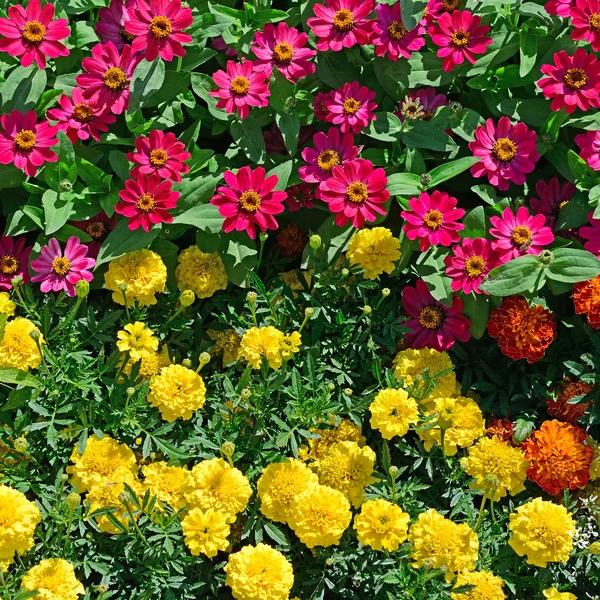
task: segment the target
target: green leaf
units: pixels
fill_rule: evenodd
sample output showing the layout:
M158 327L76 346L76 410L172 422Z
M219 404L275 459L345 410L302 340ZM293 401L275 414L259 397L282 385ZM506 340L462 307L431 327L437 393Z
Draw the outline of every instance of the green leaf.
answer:
M476 294L463 295L463 312L469 319L471 323L469 330L473 338L479 339L484 335L489 317L490 306L489 297L482 294Z
M275 174L278 178L278 182L274 189L279 191L287 189L288 182L294 167L294 160L288 160L278 165L266 173L266 177L269 177Z
M278 112L276 116L276 121L283 137L286 148L290 156L294 156L297 148L300 129L300 119L298 113L294 110L287 112Z
M231 282L237 285L243 285L247 276L247 270L252 269L257 263L257 253L256 242L250 238L245 231L241 232L231 232L224 240L225 245L224 252L220 252L227 275Z
M431 170L429 174L431 178L431 182L427 187L427 189L432 188L458 175L468 169L475 164L480 161L481 157L466 157L445 163Z
M547 100L539 99L509 99L499 103L497 107L500 112L514 120L524 122L530 126L538 128L542 127L552 112Z
M589 190L594 186L596 177L595 173L579 155L572 150L569 150L567 156L567 160L569 168L574 178L576 185L581 189Z
M70 140L62 130L59 130L57 135L58 145L51 147L57 154L58 158L56 162L46 164L44 171L46 181L51 188L57 191L61 189L61 182L66 180L71 184L75 183L77 176L77 168L73 146Z
M258 163L264 162L266 150L261 128L257 120L254 117L250 116L244 119L239 119L231 123L230 132L233 139L251 162Z
M271 93L269 97L269 105L279 111L283 110L285 108L289 98L294 98L295 85L284 77L278 70L275 70L269 88Z
M36 377L19 369L7 367L0 367L0 382L15 385L22 385L30 387L41 387L41 382Z
M115 150L114 150L109 153L109 162L116 175L124 182L131 178L130 172L131 166L127 158L125 153Z
M592 279L600 274L600 260L595 256L589 252L580 249L562 248L553 249L554 258L549 264L546 269L547 277L555 281L566 283L575 283L581 281L586 281Z
M6 189L20 187L25 177L23 170L16 168L12 163L7 165L0 164L0 189Z
M203 231L214 233L221 231L224 219L220 214L217 206L208 203L192 207L173 218L172 225L188 225L193 226Z
M421 181L418 175L411 173L395 173L388 176L387 190L388 190L391 196L400 196L405 197L418 195L421 191Z
M480 205L470 211L463 220L465 228L461 233L460 231L462 237L485 237L486 233L486 220L484 207Z
M33 109L44 91L47 81L46 71L38 68L34 65L27 68L20 66L16 67L9 75L5 82L1 86L0 96L2 101L2 113L8 113L16 109L23 113Z
M444 152L448 152L456 149L456 145L452 138L442 131L430 123L420 119L416 119L405 123L405 127L401 134L401 139L408 147L415 148L424 148L436 151Z
M541 288L545 280L544 272L545 268L537 256L527 255L512 260L492 270L480 285L480 289L496 296L505 296L527 292L534 292Z
M284 20L288 18L288 14L287 12L275 9L268 9L264 10L260 10L256 12L252 15L251 21L256 27L261 28L268 23L276 23Z
M360 72L358 68L347 60L343 53L335 52L325 52L317 54L317 65L316 74L321 81L333 88L337 88L342 87L345 83L359 80Z
M96 268L102 264L108 262L125 254L148 246L159 234L161 230L160 225L156 225L147 233L141 228L132 231L128 229L128 219L123 219L117 225L109 234L101 247L96 263Z
M137 66L134 71L130 84L130 96L128 112L131 113L146 105L152 95L160 89L163 85L165 77L165 64L163 60L156 60L149 62L144 58Z
M143 107L152 107L157 106L163 102L172 101L178 95L187 90L190 84L190 72L179 72L171 70L164 72L164 80L157 91L153 92L151 96L143 98ZM130 107L128 112L134 112Z
M59 193L53 190L47 190L42 197L42 204L44 211L45 233L49 235L59 230L69 219L73 210L75 199L74 194L70 193Z
M394 142L399 141L399 133L401 130L401 121L397 116L389 112L380 112L376 114L376 120L370 121L368 129L364 132L368 136L375 139L386 142Z
M174 185L173 190L180 193L180 197L178 201L177 206L171 213L173 216L178 215L191 208L199 205L208 203L214 194L215 188L221 176L209 175L202 175L192 178L186 178L181 182Z
M561 209L555 224L555 230L559 231L573 228L577 228L587 223L587 216L590 211L590 205L587 199L583 193L577 191L572 199L565 205Z
M520 62L519 73L521 77L525 77L534 69L537 58L537 38L530 33L526 28L523 28L520 33Z
M537 72L531 72L528 76L524 77L520 75L520 69L519 65L506 65L467 80L467 85L473 89L482 90L496 90L523 87L532 83L540 76Z
M408 31L410 31L415 28L421 19L428 3L427 0L400 0L401 17L404 25Z

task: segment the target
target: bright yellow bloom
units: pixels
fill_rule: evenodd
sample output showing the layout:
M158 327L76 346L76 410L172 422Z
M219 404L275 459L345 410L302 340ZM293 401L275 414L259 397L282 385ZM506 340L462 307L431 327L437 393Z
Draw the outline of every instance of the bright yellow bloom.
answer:
M354 527L357 532L358 540L363 544L375 550L385 549L391 552L397 550L401 543L406 540L410 516L397 505L382 499L367 500L362 506L360 513L354 517Z
M73 565L69 562L60 558L42 560L38 565L30 569L22 578L22 585L25 591L38 591L31 597L36 600L78 600L79 596L85 594L85 590L83 586L76 576L74 570Z
M196 246L191 246L180 253L178 259L178 265L175 271L178 288L182 290L192 290L200 298L209 298L217 291L226 289L229 282L222 260L218 252L212 253L204 253Z
M33 535L36 527L41 520L41 513L35 504L29 501L23 493L5 485L0 485L0 560L10 563L16 553L22 555L31 549L34 543Z
M0 367L10 367L26 371L37 368L41 361L41 356L35 340L31 337L32 331L39 335L39 341L40 347L44 342L43 337L38 328L29 320L21 317L17 317L7 322L5 327L3 339L0 342Z
M263 543L259 543L255 546L244 546L240 551L231 554L224 569L227 574L225 584L230 587L233 598L237 600L287 600L294 583L294 578L292 566L285 557L277 550Z
M391 231L384 227L375 227L371 229L362 229L355 233L350 240L347 255L349 262L357 265L364 270L364 278L372 280L384 272L390 274L394 271L395 263L401 256L399 239L393 236Z
M0 292L0 312L8 316L9 317L14 315L16 308L15 303L11 300L10 295L6 292Z
M188 471L185 467L172 466L163 461L159 461L142 467L142 472L144 476L144 487L161 502L167 504L176 510L183 508L185 505L183 494L184 487L187 480Z
M280 346L281 357L285 360L289 360L295 353L299 352L300 348L302 344L301 334L296 331L289 334L285 334Z
M353 423L347 419L341 419L337 427L330 429L311 428L310 432L319 436L314 438L309 438L309 443L310 451L306 458L309 459L318 459L322 458L333 444L344 441L352 441L357 442L360 447L365 445L366 440L362 433L362 427Z
M159 340L154 335L151 329L147 327L145 323L136 320L136 322L125 325L123 330L120 330L117 334L117 348L122 352L128 352L130 356L133 360L140 360L144 355L157 352L159 344Z
M592 447L594 452L594 456L590 465L590 479L593 481L600 478L600 447L598 443L592 438L588 436L586 443Z
M164 343L160 352L151 352L143 353L140 359L129 358L125 363L126 354L122 354L123 360L123 373L130 377L134 364L140 363L138 374L144 380L150 379L154 375L159 374L162 368L171 364L167 345Z
M124 255L111 261L105 276L105 287L113 292L112 297L114 302L125 305L124 295L119 286L126 286L125 293L128 307L132 305L135 299L142 306L148 306L156 304L156 293L161 293L165 291L167 272L166 266L158 254L148 249L141 249Z
M545 569L548 562L567 562L573 547L574 521L571 515L565 507L539 498L535 499L517 507L515 512L510 515L509 529L513 533L508 543L518 555L527 557L526 562Z
M577 598L574 594L567 592L559 592L556 587L552 587L547 589L542 592L547 600L577 600Z
M193 508L187 512L181 523L185 544L189 548L192 555L197 556L202 554L210 558L216 556L219 551L223 551L227 549L229 545L228 537L230 533L229 515L223 512L217 510L209 509L205 511L199 508Z
M234 329L227 329L223 331L213 330L208 330L207 332L210 338L216 341L210 351L211 355L215 355L222 354L222 363L224 367L237 360L238 357L241 338Z
M505 600L506 596L503 590L504 581L500 578L489 572L483 571L475 571L471 572L458 573L455 588L461 586L472 585L476 587L464 593L451 593L452 600Z
M149 392L147 398L149 404L159 409L164 420L171 422L179 418L186 420L190 419L194 413L204 405L206 390L202 377L196 372L181 365L170 365L161 369L160 374L151 377Z
M276 328L271 326L265 327L253 327L245 332L241 340L239 353L239 357L245 359L252 368L257 369L261 367L263 355L267 360L271 369L278 369L281 367L283 360L281 353L281 347L284 340L284 334Z
M417 403L413 398L409 397L406 391L402 389L393 389L389 388L380 391L370 405L369 409L372 415L370 421L371 427L380 431L383 438L390 440L395 436L402 437L407 433L411 424L416 424L419 420Z
M93 515L101 532L112 534L119 534L124 532L114 525L110 519L106 514L94 515L95 512L110 508L112 516L118 520L125 530L129 530L131 525L131 519L130 510L136 520L137 518L136 509L131 500L129 494L126 490L124 483L110 481L106 481L95 485L90 489L87 496L87 500L90 504L89 515ZM128 484L139 498L143 495L143 490L141 484L136 481L127 481ZM128 512L124 499L125 499L130 509Z

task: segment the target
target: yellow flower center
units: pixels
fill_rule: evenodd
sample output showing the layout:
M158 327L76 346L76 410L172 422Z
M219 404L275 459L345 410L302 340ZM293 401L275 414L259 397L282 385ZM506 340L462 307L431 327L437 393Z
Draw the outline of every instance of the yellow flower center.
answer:
M568 69L564 76L563 80L566 85L572 89L580 89L587 84L588 80L588 76L583 69L574 68L572 69Z
M346 195L348 199L355 204L359 204L367 200L368 196L368 189L365 183L361 181L356 181L349 185L346 189Z
M150 152L149 162L152 166L157 167L163 167L167 163L168 157L168 153L163 149L155 149Z
M127 77L124 71L117 67L113 67L104 72L104 84L112 90L120 90L126 87L127 83Z
M75 117L79 122L86 123L92 120L93 116L93 110L89 104L83 103L78 103L73 108L73 113Z
M289 65L293 59L294 53L292 46L287 43L283 42L276 45L273 51L273 58L275 62L279 65Z
M333 150L325 150L319 154L317 161L318 166L324 171L331 172L334 166L341 164L341 156L337 151Z
M137 201L137 207L142 211L147 213L151 211L155 208L156 203L153 195L146 193L139 197Z
M55 274L61 276L65 276L69 272L71 264L69 260L65 257L56 257L53 261L52 265L52 269Z
M463 30L462 28L457 31L452 33L451 38L451 44L456 48L463 48L467 46L469 42L470 38L470 33Z
M516 156L517 152L517 148L514 142L507 138L499 138L495 143L492 149L492 155L498 160L502 162L508 162Z
M172 28L171 21L165 16L156 16L151 20L150 25L150 30L153 35L158 39L162 39L168 36L172 32Z
M423 218L425 225L430 229L434 231L438 230L443 224L443 214L438 210L432 209L425 214Z
M444 320L444 312L439 306L432 305L420 309L418 320L421 325L422 326L428 329L436 329L440 328Z
M530 229L526 226L518 226L513 229L513 232L511 236L511 240L518 246L522 246L531 241L532 239L532 234Z
M250 81L246 77L240 76L236 76L232 81L230 85L230 91L234 94L238 96L243 96L247 94L250 88Z
M387 515L380 515L378 518L380 524L383 525L387 525L390 521L390 517Z
M351 30L354 26L354 18L353 14L350 10L346 9L342 9L337 11L334 17L333 22L335 28L340 32L346 32Z
M91 223L86 226L86 232L93 238L97 240L101 238L104 234L106 227L104 223L100 221L95 222Z
M460 1L461 0L442 0L442 3L445 11L450 12L455 10L459 7Z
M397 40L401 40L407 32L407 30L403 24L399 21L393 21L387 28L388 34L391 39Z
M15 144L19 150L26 151L31 150L35 146L36 142L36 136L34 132L30 130L22 130L15 136Z
M465 271L468 277L472 278L480 276L483 273L486 266L486 262L481 255L473 255L466 260L465 265Z
M14 255L6 255L1 257L0 258L0 271L5 275L11 275L17 272L19 266L19 262Z
M23 39L32 44L38 44L43 41L46 35L47 31L45 26L38 21L34 20L26 22L23 28L22 35Z
M570 201L566 200L555 204L552 207L552 213L554 217L558 217L560 212L569 202Z
M135 36L126 31L125 27L122 27L120 33L121 36L123 40L129 43L130 42L135 38Z
M238 203L241 209L247 212L256 212L259 208L261 204L261 197L258 193L253 190L248 190L241 195L238 201Z
M596 13L593 13L589 18L589 24L591 29L597 32L600 31L600 14Z
M355 114L359 110L361 106L361 102L353 98L349 98L344 101L343 108L344 113L350 115Z

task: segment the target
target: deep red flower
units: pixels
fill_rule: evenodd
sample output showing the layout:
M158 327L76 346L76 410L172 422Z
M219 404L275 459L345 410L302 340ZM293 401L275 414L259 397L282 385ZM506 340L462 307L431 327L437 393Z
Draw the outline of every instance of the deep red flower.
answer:
M574 140L581 150L580 155L593 170L600 171L600 131L586 131L585 133L575 136Z
M295 223L292 223L280 230L277 236L277 247L281 256L288 258L301 256L305 247L308 242L308 234L299 228Z
M13 238L0 233L0 290L12 290L12 285L11 280L15 277L19 276L23 278L23 282L26 283L30 281L28 263L32 247L26 245L26 241L25 237Z
M564 18L569 18L571 9L575 4L575 0L551 0L544 5L545 10L551 15L555 15Z
M286 204L290 212L294 212L299 210L302 208L314 208L314 203L313 201L315 197L313 186L309 183L304 182L290 187L286 191Z
M323 121L327 121L329 114L329 110L327 106L327 102L331 100L333 96L333 91L329 92L320 92L316 94L312 105L313 107L314 113L318 120Z
M553 229L561 209L572 199L577 187L572 182L566 182L561 185L559 178L555 177L548 182L541 180L536 183L536 192L539 197L535 197L530 200L530 204L533 211L537 214L543 214L546 218L546 224Z
M546 399L548 413L559 420L567 422L573 425L577 425L579 421L586 413L588 408L592 403L592 401L573 403L572 399L585 396L596 388L593 384L569 378L566 378L558 387L555 399L549 396Z
M89 219L82 221L78 221L72 222L72 225L85 232L94 240L86 243L89 250L88 255L92 258L96 259L99 253L102 244L109 234L117 225L115 217L108 217L103 211L97 215Z
M600 52L600 0L575 0L574 5L570 10L571 23L574 28L571 32L571 38L575 40L584 40L590 43L594 52Z

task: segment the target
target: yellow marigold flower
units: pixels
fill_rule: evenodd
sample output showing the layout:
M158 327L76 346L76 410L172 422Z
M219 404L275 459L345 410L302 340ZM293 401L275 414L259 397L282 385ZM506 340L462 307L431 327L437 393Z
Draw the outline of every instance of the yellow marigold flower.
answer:
M32 332L36 332L39 336L39 340L40 347L44 342L43 337L38 328L29 320L21 317L17 317L7 322L5 327L3 339L0 342L0 367L11 367L26 371L37 368L41 361L41 356L37 345L35 341L31 336Z
M536 498L518 507L510 516L509 528L512 533L509 544L518 555L527 557L526 562L545 569L548 562L567 562L573 547L574 521L571 515L564 506L558 505L540 498Z
M209 298L217 291L226 289L229 282L222 260L218 252L212 253L204 253L196 246L191 246L180 253L178 259L178 265L175 271L178 288L182 290L191 289L198 298Z
M600 478L600 447L598 443L592 438L588 436L586 443L592 447L594 452L593 458L590 467L590 479L593 481Z
M559 592L556 587L552 587L544 590L542 592L544 596L547 600L578 600L574 594L567 592Z
M134 359L131 357L125 362L126 355L122 354L123 373L130 377L134 364L140 363L138 374L144 380L150 379L154 375L159 374L162 368L171 364L167 345L163 344L160 352L149 352L143 353L139 359ZM124 379L122 376L121 381Z
M129 530L131 523L131 516L123 500L125 496L133 515L137 520L136 510L130 499L123 482L105 481L95 485L88 491L87 500L90 505L88 516L93 516L96 521L101 532L112 534L119 534L124 532L114 525L106 514L98 515L94 515L94 513L105 509L111 509L112 516L118 520L126 530ZM127 481L128 484L136 494L139 497L143 495L143 490L141 484L136 481Z
M69 562L60 558L53 559L45 559L28 571L22 578L22 585L25 591L38 591L31 598L38 600L77 600L79 596L85 594L85 590L82 584L77 578L74 571L73 565Z
M354 527L357 532L358 540L363 544L375 550L385 549L391 552L397 550L401 543L406 540L410 517L397 505L383 499L367 500L362 506L360 513L354 517Z
M184 494L189 507L192 508L197 507L203 510L213 509L228 513L231 522L235 519L236 515L245 509L252 492L248 479L236 468L231 466L221 458L213 458L201 462L193 467L188 475Z
M302 344L301 333L295 331L290 334L285 334L280 346L281 357L285 360L289 360L295 353L299 352Z
M141 306L148 306L156 304L155 294L164 292L166 284L167 270L160 256L147 248L131 252L111 261L105 276L105 287L113 292L112 297L114 302L125 305L124 292L126 297L127 305L132 305L135 299ZM126 285L125 292L120 289Z
M503 591L504 582L501 578L496 576L489 572L483 571L475 571L471 572L458 573L455 588L467 585L476 586L467 592L463 593L451 593L451 600L505 600L507 597Z
M278 274L279 279L285 284L294 292L309 288L312 279L310 271L300 271L305 283L300 280L297 270L291 270L286 272L282 272ZM294 294L294 298L296 298L298 294Z
M179 418L186 420L190 419L196 411L204 406L206 389L202 377L196 372L181 365L170 365L161 369L160 374L151 377L149 392L147 398L149 404L159 409L164 420L171 422Z
M395 263L401 256L399 239L394 237L389 229L384 227L375 227L371 229L362 229L355 233L350 240L346 256L351 264L355 264L364 270L364 278L372 280L384 272L390 274L394 271Z
M187 512L181 523L185 544L189 548L192 555L197 556L203 554L210 558L216 556L219 551L223 551L227 549L229 545L228 537L230 533L229 515L223 512L217 510L209 509L205 511L199 508L194 508Z
M478 557L479 542L476 533L466 524L457 524L439 514L435 509L430 509L420 514L415 523L410 527L408 538L413 547L414 551L411 557L415 568L421 568L426 560L434 570L444 566L448 569L447 579L452 579L452 574L473 570Z
M362 435L362 427L353 423L347 419L341 419L339 425L332 429L311 428L309 432L319 436L309 439L310 452L307 454L306 459L318 459L322 458L333 444L344 441L352 441L357 442L360 447L364 446L366 442L366 438Z
M514 447L510 444L502 441L495 437L481 437L476 444L469 448L469 456L462 459L461 464L466 473L477 480L470 485L471 489L483 490L491 500L497 501L508 493L515 495L526 489L524 483L527 478L527 470L531 463L525 457L524 451L519 447ZM490 479L495 479L494 486L490 485Z
M67 467L67 473L72 474L72 482L79 493L89 491L93 486L109 482L126 482L130 484L136 479L137 469L136 459L132 450L125 444L121 444L107 436L100 439L93 434L87 441L84 453L80 454L76 445L70 458L74 465Z
M22 555L31 549L34 543L33 535L36 527L41 520L41 513L35 504L29 501L23 493L5 485L0 485L0 559L10 564L15 554Z
M273 369L279 369L283 361L281 353L281 346L284 340L284 334L274 327L270 326L264 327L254 327L246 331L242 337L239 352L239 357L245 359L252 368L257 369L261 367L263 355L268 360L269 366Z
M350 524L352 516L349 502L341 492L324 485L317 485L309 488L297 498L293 505L288 521L289 525L303 543L310 548L321 546L325 547L338 544L341 537Z
M136 320L136 322L125 325L123 330L120 330L117 334L117 348L122 352L128 352L132 359L138 360L146 354L157 352L159 345L159 340L154 335L151 329L147 327L145 323Z
M284 523L288 521L295 499L308 488L319 483L317 475L303 463L293 458L287 461L268 465L263 471L258 481L257 486L258 495L261 500L260 510L269 519Z
M225 567L226 577L225 584L230 587L233 598L237 600L287 600L294 583L294 578L292 566L281 552L263 543L259 543L255 546L245 546L240 551L231 554Z
M188 471L185 467L172 466L163 461L159 461L142 467L142 472L144 476L144 486L161 502L170 505L173 509L178 510L185 506L185 501L183 495L184 488L187 478Z
M409 397L406 391L402 389L392 389L388 388L380 391L370 405L369 408L371 415L370 423L371 427L380 431L383 438L390 440L395 436L402 437L407 433L411 424L416 424L419 420L417 403L413 398Z
M6 292L0 292L0 313L4 313L9 317L14 315L16 308L15 303L11 300L10 295Z
M222 363L224 367L238 359L241 338L234 329L227 329L223 331L213 330L208 330L207 332L210 338L215 341L215 343L210 351L211 355L222 355Z

